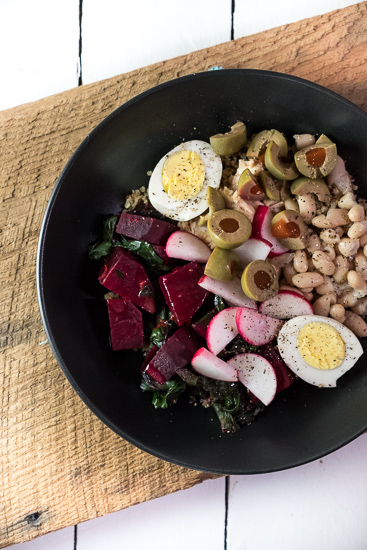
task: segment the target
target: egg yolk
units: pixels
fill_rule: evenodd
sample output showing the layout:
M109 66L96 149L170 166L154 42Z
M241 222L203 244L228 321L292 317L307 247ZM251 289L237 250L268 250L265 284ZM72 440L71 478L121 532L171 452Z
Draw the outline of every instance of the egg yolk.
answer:
M337 330L333 327L326 323L320 322L312 322L302 327L299 332L297 340L297 347L299 352L305 361L312 367L322 370L329 370L340 366L344 360L345 356L345 343Z
M174 153L165 160L162 171L162 180L163 188L171 198L177 201L183 201L196 197L202 188L205 177L205 167L201 158L196 152L188 150L182 150Z

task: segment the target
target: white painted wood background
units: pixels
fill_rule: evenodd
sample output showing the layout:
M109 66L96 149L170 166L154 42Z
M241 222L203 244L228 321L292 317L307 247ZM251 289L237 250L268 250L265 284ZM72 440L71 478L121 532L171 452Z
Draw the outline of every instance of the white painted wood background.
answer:
M284 472L252 476L233 476L209 481L184 491L41 537L33 541L13 546L13 550L140 550L144 548L155 550L171 546L178 550L190 548L220 550L367 550L367 434L345 447L319 461ZM345 0L310 0L303 2L292 0L263 0L259 3L252 0L133 0L0 0L0 110L37 99L84 84L112 76L162 60L260 31L353 4Z

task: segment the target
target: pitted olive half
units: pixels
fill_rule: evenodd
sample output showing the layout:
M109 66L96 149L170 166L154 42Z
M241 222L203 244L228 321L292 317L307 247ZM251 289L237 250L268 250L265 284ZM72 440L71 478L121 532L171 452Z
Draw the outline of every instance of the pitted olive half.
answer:
M225 208L225 201L223 196L220 191L216 189L209 186L207 192L207 202L209 209L206 214L200 216L198 223L199 226L203 226L206 225L211 216L216 212Z
M210 237L215 245L224 249L232 249L241 245L250 237L252 229L252 225L248 218L242 213L235 210L226 209L215 212L208 222L207 229Z
M251 141L247 150L247 156L251 158L259 158L263 161L262 155L263 156L268 145L272 140L279 146L280 150L280 154L282 157L286 157L288 153L288 145L286 140L283 134L276 130L272 129L273 130L264 130L254 136Z
M284 210L275 215L272 220L272 225L271 229L272 235L288 248L291 250L298 250L306 248L307 244L307 229L303 218L296 212L292 210Z
M231 281L237 276L240 270L240 262L238 257L233 250L226 250L219 247L215 247L210 256L206 264L204 271L205 275L206 275L213 279L221 281Z
M337 149L334 143L320 142L303 149L295 153L294 157L297 168L301 174L307 177L315 179L328 175L332 171L336 164L337 156Z
M245 169L241 174L238 181L238 195L244 200L256 200L260 201L265 200L266 196L263 190L259 184L257 180L250 171L249 169Z
M272 140L267 147L265 153L265 165L267 169L275 178L288 181L296 179L299 175L294 162L290 163L283 160L280 147Z
M290 190L292 194L302 196L311 193L315 194L320 202L322 202L327 205L330 204L331 197L329 189L326 183L321 179L314 179L308 178L303 176L296 179L292 182Z
M277 274L275 268L268 262L264 260L253 260L245 269L241 277L241 285L244 292L248 297L257 301L264 301L269 299L277 294L279 289L279 284Z
M246 142L247 138L247 133L245 124L242 122L238 122L232 126L230 131L221 135L220 133L210 137L210 142L211 146L215 153L221 156L226 156L235 154L243 148Z

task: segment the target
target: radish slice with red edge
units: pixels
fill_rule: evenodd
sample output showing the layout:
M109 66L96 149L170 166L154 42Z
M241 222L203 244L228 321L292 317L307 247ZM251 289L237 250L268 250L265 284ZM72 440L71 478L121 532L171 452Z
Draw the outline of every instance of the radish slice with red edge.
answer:
M313 309L311 304L305 297L300 295L297 291L287 290L280 290L277 295L261 303L259 309L260 313L276 319L290 319L302 315L313 315Z
M244 354L239 354L230 359L227 364L234 367L238 373L238 378L241 383L265 405L269 405L274 398L277 390L277 381L274 369L267 359L259 355L252 353L246 353Z
M237 307L231 307L223 310L216 314L208 325L206 336L207 345L209 349L213 354L218 355L238 334L238 330L236 322L236 317Z
M273 245L268 241L260 237L251 237L240 246L234 249L234 251L240 260L240 264L243 269L251 262L258 259L262 260L266 260L271 250Z
M252 345L259 346L269 343L276 337L284 323L282 321L261 314L248 308L238 308L237 310L236 319L238 330L243 339Z
M210 248L199 238L191 233L184 231L176 231L170 235L167 241L165 250L168 257L178 259L189 261L196 261L200 263L206 263L211 254Z
M280 243L272 234L271 229L273 214L269 207L263 205L259 205L255 213L252 224L252 233L251 237L256 237L264 239L272 244L272 249L269 253L269 258L280 255L288 251L289 249Z
M221 381L232 382L238 382L238 376L235 368L219 358L206 349L202 347L195 354L192 359L191 363L195 371L204 376Z
M257 310L257 302L246 296L242 289L240 278L237 277L231 281L218 281L205 275L199 280L198 284L203 288L221 297L232 306L246 307Z

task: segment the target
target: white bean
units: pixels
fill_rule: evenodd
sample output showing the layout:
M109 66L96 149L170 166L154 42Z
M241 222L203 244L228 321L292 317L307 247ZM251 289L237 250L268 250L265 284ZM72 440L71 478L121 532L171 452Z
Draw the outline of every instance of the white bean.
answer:
M323 295L318 298L313 304L313 310L315 315L319 315L327 317L329 316L331 306L336 304L336 297L335 293L331 293L329 294Z
M333 228L341 226L346 225L350 222L348 215L348 210L344 209L334 208L330 208L327 213L326 216L327 220L331 223Z
M354 256L357 252L359 248L359 240L357 239L346 238L348 237L341 239L341 240L338 244L339 250L342 255L346 257Z
M327 245L323 247L323 250L328 256L331 261L334 261L336 256L334 247L331 245Z
M357 204L355 196L353 192L348 192L342 196L339 201L338 204L339 207L345 209L349 210L350 209Z
M323 242L330 245L332 244L336 244L340 242L340 237L338 233L335 229L325 229L324 230L320 232L320 237Z
M353 312L359 315L365 315L367 312L367 297L363 297L358 301L356 305L351 308Z
M309 302L313 302L312 301L314 297L314 296L313 292L307 292L303 291L302 293L305 299L309 301Z
M364 220L365 216L365 211L363 205L359 204L356 204L349 210L348 215L349 219L353 222L356 222Z
M308 261L306 253L304 250L297 250L295 253L293 263L294 267L298 273L304 273L308 271Z
M363 277L356 271L352 270L348 272L347 279L350 286L355 290L356 290L363 292L366 296L367 294L367 284L364 280Z
M335 259L334 263L336 268L333 277L336 283L344 283L347 281L347 277L349 269L349 264L347 258L341 255L338 255Z
M316 203L315 198L313 194L308 193L297 197L297 201L299 209L299 213L307 224L310 224L315 216L316 212Z
M367 233L366 233L362 235L359 240L360 240L360 246L363 247L367 244Z
M292 283L297 287L301 289L311 287L309 288L314 288L323 284L324 280L323 276L319 273L315 272L309 273L303 273L297 274L292 277Z
M352 225L348 230L348 237L352 239L357 239L363 235L367 232L367 220L361 220L363 221L358 221L352 224Z
M360 248L357 253L354 259L356 268L357 271L361 271L367 269L367 260L366 256L365 256L362 248Z
M367 258L367 245L364 245L363 249L363 253Z
M337 303L342 305L346 308L355 306L360 298L357 293L353 290L349 290L343 294L337 299Z
M356 336L360 338L367 336L367 325L360 315L356 314L351 311L346 311L345 313L346 317L345 318L344 325L348 328L353 331Z
M327 294L331 292L334 292L334 286L333 282L331 278L327 276L324 276L324 282L315 288L317 294L322 295Z
M312 225L319 228L324 229L328 229L333 227L332 222L328 219L327 219L326 215L322 214L321 215L315 216L312 221Z
M330 316L334 319L341 323L343 323L345 319L345 308L340 304L335 304L331 306L330 311Z
M283 271L284 278L285 278L288 284L293 285L292 279L297 273L297 272L294 267L293 264L290 264L286 266Z
M318 271L324 275L330 276L334 274L335 270L335 266L328 256L326 252L320 251L316 251L312 256L313 263L315 267Z
M321 243L319 238L317 234L316 233L312 233L309 237L308 241L307 250L310 254L312 254L316 251L321 249Z

